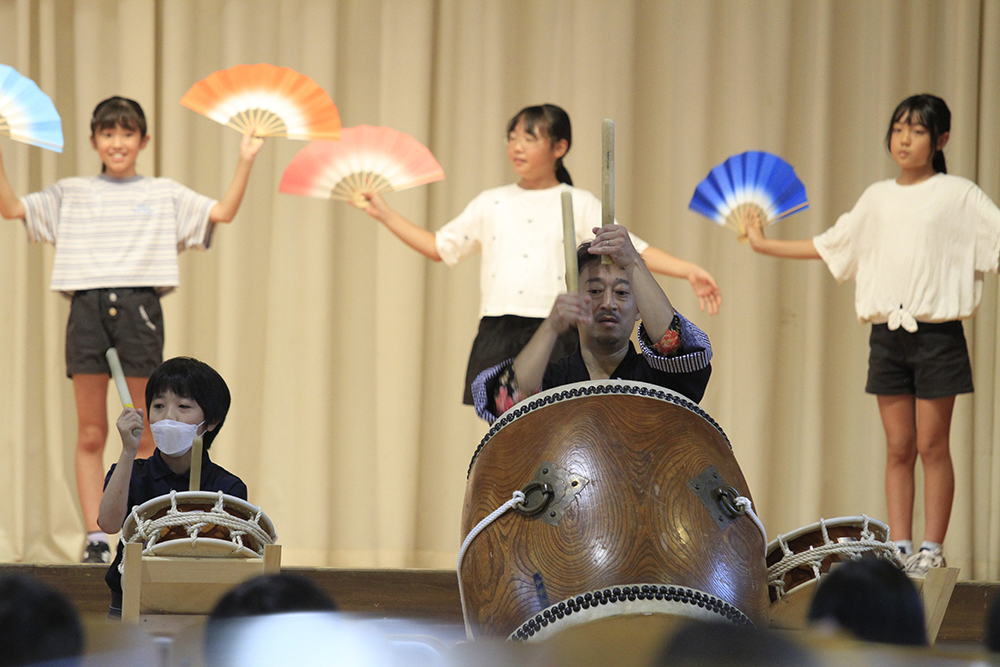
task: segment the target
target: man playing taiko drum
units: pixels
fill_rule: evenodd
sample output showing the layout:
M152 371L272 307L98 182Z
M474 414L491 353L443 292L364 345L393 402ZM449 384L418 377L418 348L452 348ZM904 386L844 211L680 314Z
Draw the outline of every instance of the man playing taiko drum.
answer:
M702 398L711 373L712 348L707 335L676 311L632 244L626 228L620 224L595 228L595 240L578 247L579 291L559 294L549 315L516 358L482 372L472 385L477 414L491 422L517 402L541 390L576 382L607 379L633 380L659 385L680 393L696 402ZM570 357L548 364L549 356L559 336L575 324L579 334L579 347ZM640 321L638 337L643 354L637 354L630 340L635 323ZM609 256L613 263L602 263L601 256Z

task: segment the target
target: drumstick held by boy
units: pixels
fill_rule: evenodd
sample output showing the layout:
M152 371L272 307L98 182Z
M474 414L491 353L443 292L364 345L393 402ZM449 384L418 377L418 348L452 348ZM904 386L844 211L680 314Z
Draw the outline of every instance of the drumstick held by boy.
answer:
M247 488L243 480L209 460L209 449L225 420L231 401L229 389L222 377L206 363L188 357L176 357L161 364L151 375L146 386L146 405L155 448L152 456L146 459L136 459L141 437L133 435L133 429L142 426L144 414L141 409L125 407L116 423L122 442L122 453L107 475L98 518L100 528L110 534L120 531L131 509L147 501L174 491L188 491L193 441L197 435L202 436L204 446L201 463L200 488L206 491L217 491L246 500ZM120 565L125 546L119 541L116 555L105 577L113 595L109 615L121 616L122 596Z

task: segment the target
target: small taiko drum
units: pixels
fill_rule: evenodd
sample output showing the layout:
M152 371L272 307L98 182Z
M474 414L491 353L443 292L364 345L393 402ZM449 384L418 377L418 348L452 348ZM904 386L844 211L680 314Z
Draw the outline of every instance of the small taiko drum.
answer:
M142 542L144 555L164 556L255 558L264 556L264 545L275 544L276 534L273 525L261 509L239 498L219 492L199 491L174 491L169 494L157 497L133 508L123 525L122 540L127 543Z
M751 496L725 433L712 418L686 397L658 386L626 381L594 381L563 386L534 395L503 414L484 437L470 465L463 514L463 536L480 527L481 531L465 546L459 572L468 626L473 635L537 640L568 626L613 615L660 613L726 620L743 624L767 624L768 612L763 532L737 499ZM481 526L514 496L514 491L523 491L525 500Z
M864 515L824 519L780 536L768 544L766 561L772 624L790 628L799 628L805 625L809 605L819 579L836 563L858 558L868 553L887 558L895 558L896 547L889 539L889 527L882 522Z

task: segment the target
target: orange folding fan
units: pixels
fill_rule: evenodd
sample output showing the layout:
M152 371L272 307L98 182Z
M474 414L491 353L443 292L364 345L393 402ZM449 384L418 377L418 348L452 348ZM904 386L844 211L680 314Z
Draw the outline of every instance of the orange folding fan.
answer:
M349 201L361 206L367 205L363 195L396 191L443 179L443 170L429 150L409 135L390 128L363 125L343 129L339 142L314 141L298 152L286 169L279 186L279 191L285 193Z
M338 110L327 93L309 77L288 68L261 63L252 65L239 65L215 72L194 84L180 100L180 104L243 133L252 130L257 137L277 136L308 140L316 139L335 140L339 138L341 126Z

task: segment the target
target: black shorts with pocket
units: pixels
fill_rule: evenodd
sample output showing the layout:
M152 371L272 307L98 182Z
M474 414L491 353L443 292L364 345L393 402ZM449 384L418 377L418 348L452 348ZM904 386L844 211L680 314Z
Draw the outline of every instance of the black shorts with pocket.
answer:
M105 354L109 346L117 349L124 373L127 377L148 377L162 362L164 340L163 319L159 296L153 287L135 288L106 288L77 291L73 293L66 335L66 354L67 374L70 378L75 374L111 374Z
M974 392L972 373L963 327L959 320L940 323L918 323L918 332L910 333L901 327L893 331L885 324L873 324L870 339L870 356L866 392L878 395L897 395L912 394L921 399L933 399Z

